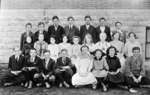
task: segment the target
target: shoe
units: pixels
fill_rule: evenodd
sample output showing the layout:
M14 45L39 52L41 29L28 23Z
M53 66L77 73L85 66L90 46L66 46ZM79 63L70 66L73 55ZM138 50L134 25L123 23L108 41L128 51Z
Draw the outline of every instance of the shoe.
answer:
M92 89L95 90L96 90L97 86L96 84L92 84Z
M27 88L30 88L28 89L32 88L32 81L29 81L29 84Z
M47 89L51 87L51 85L50 84L46 82L45 84Z
M131 93L137 93L138 91L132 88L130 88L129 91Z
M108 90L106 86L103 86L102 91L103 92L107 92Z
M63 86L61 82L59 85L59 88L63 88L61 87Z
M67 82L63 81L65 82L63 83L66 88L69 88L70 86Z
M40 83L37 83L36 86L39 87L43 84Z
M28 86L28 82L26 82L24 86L25 87L27 88Z
M11 83L5 83L4 86L7 86L5 87L10 86L13 84Z

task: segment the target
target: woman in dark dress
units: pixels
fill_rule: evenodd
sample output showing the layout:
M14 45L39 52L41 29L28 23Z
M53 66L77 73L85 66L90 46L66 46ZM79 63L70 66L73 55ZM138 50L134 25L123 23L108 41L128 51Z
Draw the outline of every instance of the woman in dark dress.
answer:
M107 49L107 54L106 59L109 69L107 77L108 86L114 86L122 84L124 81L124 77L122 73L120 72L121 64L119 58L116 56L117 52L116 48L112 46Z

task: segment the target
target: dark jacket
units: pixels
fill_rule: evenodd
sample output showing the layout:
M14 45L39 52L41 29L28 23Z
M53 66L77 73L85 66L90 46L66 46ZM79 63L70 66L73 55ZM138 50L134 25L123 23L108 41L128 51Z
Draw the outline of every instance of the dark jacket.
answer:
M28 36L26 32L22 33L24 34L21 34L20 47L21 51L23 49L24 45L26 42L26 40L27 36ZM30 38L31 36L32 42L30 43L34 43L34 33L30 32L29 33Z
M37 72L41 72L42 70L42 61L37 55L35 58L34 62L31 62L30 60L30 56L29 56L25 58L25 64L26 62L25 67L35 67L36 68L35 71Z
M21 69L23 68L25 59L23 55L21 55L20 54L19 59L18 61L15 57L15 55L12 55L9 59L9 61L8 68L13 71L23 70Z
M110 27L106 26L105 27L104 33L105 32L107 36L106 41L110 42L112 40L111 35ZM99 39L99 35L101 32L100 27L99 25L96 29L97 37L97 41L101 40Z
M53 35L53 37L54 35L56 39L56 43L58 43L62 42L62 37L65 33L65 31L63 27L59 25L56 31L54 25L50 25L52 26L49 26L48 31L48 35L51 36Z
M87 30L86 25L82 25L80 28L80 36L82 43L84 39L86 34L88 33L92 35L93 42L95 43L96 41L96 30L94 26L90 25L88 29Z
M60 68L64 66L70 66L72 69L72 66L71 59L67 57L66 58L64 62L63 61L61 56L59 59L58 57L56 64L56 68Z
M44 39L45 42L49 43L49 36L47 31L43 31ZM38 41L39 34L39 30L37 32L36 31L34 35L35 39L34 42Z
M43 61L42 64L43 62L42 67L42 72L47 75L48 73L50 75L54 73L55 67L55 61L54 60L50 58L50 59L47 66L46 67L45 59L41 60Z
M80 33L78 28L77 28L74 24L70 30L70 28L68 24L67 26L65 26L64 30L65 28L65 34L67 35L69 42L73 42L72 41L73 36L80 36Z

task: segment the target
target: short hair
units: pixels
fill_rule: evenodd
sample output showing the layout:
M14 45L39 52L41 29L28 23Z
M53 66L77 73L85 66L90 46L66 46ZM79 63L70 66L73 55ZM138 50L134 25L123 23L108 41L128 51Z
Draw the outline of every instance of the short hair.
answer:
M73 16L70 16L67 18L68 22L71 18L73 21L75 20Z
M107 20L103 17L102 17L98 19L100 20L98 21L104 20L105 21Z
M110 46L106 51L106 55L108 56L109 55L109 51L110 49L114 49L115 50L115 54L113 55L117 55L117 51L118 52L116 48L114 46Z
M119 34L119 39L120 41L121 34L119 32L116 32L112 34L112 38L114 39L115 34L119 33L117 34Z
M29 26L32 27L32 23L28 22L29 23L26 23L25 27Z
M122 23L118 21L116 23L115 21L115 25L116 27L118 23L122 25Z
M31 53L32 50L36 51L36 49L35 48L31 48L30 51Z
M45 26L44 22L40 22L39 21L38 26L42 25Z
M58 16L54 16L53 15L52 20L56 19L59 20L59 17Z
M139 50L140 52L140 47L133 47L132 50L133 53L134 51L135 50Z
M65 51L66 52L68 52L68 50L66 49L61 49L61 53Z
M52 38L56 39L56 36L55 35L51 35L50 38Z
M72 40L75 38L78 38L80 42L80 37L78 36L74 36L73 35Z
M87 45L83 45L82 47L81 45L80 51L82 51L82 49L86 47L86 49L87 47L89 51L89 47Z
M50 53L50 50L44 50L43 54L44 53L45 54L46 53Z
M84 17L84 19L85 21L88 17L91 21L92 20L91 16L88 15Z
M102 54L103 57L105 54L101 49L96 49L94 52L94 54L95 56L96 52L100 51Z
M134 32L130 32L129 34L128 32L128 37L132 36L130 35L133 34L136 40L137 37L136 34Z

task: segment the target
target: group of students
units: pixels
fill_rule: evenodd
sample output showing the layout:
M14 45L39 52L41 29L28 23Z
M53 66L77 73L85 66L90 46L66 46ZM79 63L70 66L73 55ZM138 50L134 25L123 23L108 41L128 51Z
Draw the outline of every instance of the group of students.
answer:
M116 30L112 31L110 29L106 24L106 18L99 18L100 25L96 28L90 24L92 20L90 16L85 16L84 21L85 19L85 24L81 26L79 30L74 24L75 19L72 17L68 17L68 21L69 25L63 27L59 25L59 18L56 16L52 17L53 25L49 26L48 31L49 32L45 31L45 25L42 21L38 23L38 31L34 33L32 31L32 24L27 22L26 26L26 32L22 34L21 39L20 49L18 48L14 48L15 54L10 57L9 61L8 70L3 76L1 80L4 86L15 85L21 85L28 88L32 88L34 86L46 86L46 88L50 88L52 85L56 85L60 87L64 86L68 88L71 86L78 87L86 85L91 85L94 90L101 85L103 91L107 91L109 87L120 86L126 86L130 92L137 92L134 87L150 83L150 80L145 76L145 72L143 59L141 55L142 50L141 45L137 39L136 34L133 32L128 33L121 28L122 24L120 21L115 23Z

